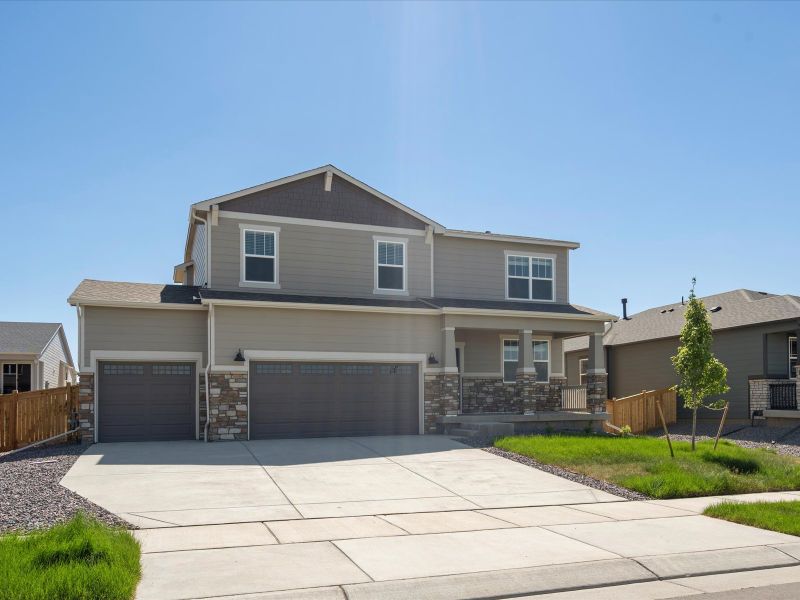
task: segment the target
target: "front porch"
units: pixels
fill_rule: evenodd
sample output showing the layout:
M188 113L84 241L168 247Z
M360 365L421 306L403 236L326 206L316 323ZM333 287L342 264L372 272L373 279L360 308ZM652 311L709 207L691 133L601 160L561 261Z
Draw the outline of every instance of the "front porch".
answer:
M606 418L607 378L602 340L603 322L551 319L525 319L520 329L510 329L507 320L486 317L446 318L442 333L443 337L441 366L425 371L426 433L466 429L485 429L490 425L493 432L499 434L549 429L582 429L599 427ZM564 369L563 342L565 338L588 334L590 341L589 358L585 385L568 387Z
M749 408L752 421L765 420L769 426L794 425L800 424L800 388L797 384L800 379L800 365L797 365L797 340L800 335L798 329L763 335L763 375L756 375L748 377ZM788 358L785 353L788 338Z

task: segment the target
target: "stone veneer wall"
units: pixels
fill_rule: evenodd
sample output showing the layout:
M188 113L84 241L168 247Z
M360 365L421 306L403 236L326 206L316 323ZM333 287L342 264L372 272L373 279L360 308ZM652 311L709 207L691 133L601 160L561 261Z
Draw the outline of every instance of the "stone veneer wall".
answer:
M457 415L459 411L459 376L455 374L433 374L424 376L424 433L437 433L439 428L436 421L436 416Z
M199 429L200 439L202 439L207 415L206 406L206 396L205 375L205 371L201 369L198 379L198 400L199 404L198 408L199 422Z
M209 416L209 440L246 440L248 435L248 374L239 372L231 373L210 373Z
M81 439L82 443L94 443L94 387L95 375L92 373L79 373L79 399L78 414Z
M467 414L496 413L522 413L522 404L516 393L516 385L512 383L504 383L501 377L495 378L471 378L463 377L462 382L462 413Z
M562 388L567 385L567 377L557 377L553 376L549 378L549 383L547 384L546 397L543 406L537 408L537 410L552 411L560 411L562 407Z
M753 379L749 380L750 406L751 416L753 411L761 411L770 409L770 384L782 384L793 383L788 379ZM796 390L798 402L798 407L800 407L800 385L796 385Z
M608 398L607 386L608 376L606 373L589 373L586 375L587 395L587 410L592 413L598 413L605 412L606 408L606 402Z

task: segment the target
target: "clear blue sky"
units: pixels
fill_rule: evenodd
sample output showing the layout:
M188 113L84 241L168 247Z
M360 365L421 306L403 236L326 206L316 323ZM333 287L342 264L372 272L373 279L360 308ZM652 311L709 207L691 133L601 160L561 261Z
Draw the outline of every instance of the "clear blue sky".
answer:
M799 293L800 226L800 3L569 3L549 4L121 3L0 4L0 162L3 281L0 320L63 321L76 351L76 316L65 300L82 278L169 283L173 265L182 260L188 204L330 162L449 227L569 239L583 244L572 256L571 295L573 302L619 313L619 297L628 296L633 312L680 299L695 275L701 295L745 286L780 293Z

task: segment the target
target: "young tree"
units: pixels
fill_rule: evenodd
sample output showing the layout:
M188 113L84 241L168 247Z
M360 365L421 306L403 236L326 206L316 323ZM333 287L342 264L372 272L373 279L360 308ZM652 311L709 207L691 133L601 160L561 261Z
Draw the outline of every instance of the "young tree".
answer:
M698 409L703 406L718 410L726 404L722 398L705 405L704 400L710 396L724 394L730 389L727 383L727 368L712 354L712 329L709 317L703 302L695 296L694 288L697 280L693 278L691 292L685 314L685 322L680 335L680 344L677 355L671 358L680 381L676 388L683 397L685 408L692 410L692 422L691 449L695 451L696 426Z

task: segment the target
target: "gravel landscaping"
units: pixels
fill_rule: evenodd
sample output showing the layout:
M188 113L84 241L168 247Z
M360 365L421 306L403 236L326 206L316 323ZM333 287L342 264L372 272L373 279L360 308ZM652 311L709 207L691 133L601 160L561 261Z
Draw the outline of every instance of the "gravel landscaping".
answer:
M786 427L782 428L761 426L756 427L737 425L731 425L725 427L721 438L746 448L763 448L772 450L779 454L792 456L800 458L800 430L793 427ZM691 441L691 423L678 423L669 427L671 439L681 441ZM698 440L712 439L716 436L718 424L697 424ZM657 437L663 437L661 430L650 432Z
M107 524L133 528L130 524L80 496L61 486L59 482L87 446L67 444L33 449L0 457L0 533L12 531L29 531L67 521L79 512L90 515Z

